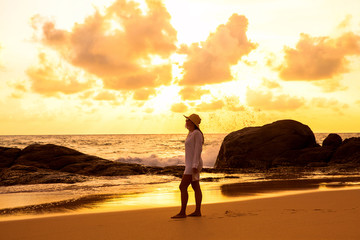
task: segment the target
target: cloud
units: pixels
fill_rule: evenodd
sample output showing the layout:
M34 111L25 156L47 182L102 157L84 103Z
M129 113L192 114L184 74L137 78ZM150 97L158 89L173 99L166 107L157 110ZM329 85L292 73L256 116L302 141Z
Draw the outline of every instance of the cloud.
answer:
M187 86L180 90L179 94L180 94L183 100L198 100L200 99L202 95L208 94L211 92L208 90L204 90L200 88L192 86Z
M12 90L11 97L16 99L20 99L24 97L24 93L25 93L29 91L28 81L27 83L25 80L19 80L15 81L8 81L7 84Z
M149 108L145 109L145 112L149 114L151 114L155 111L154 110L153 108Z
M89 89L93 86L94 82L92 80L88 80L85 82L80 82L78 78L81 76L81 73L67 68L61 64L54 64L48 60L46 54L40 53L38 56L39 61L38 65L30 67L26 71L26 73L29 78L31 82L31 88L34 92L45 95L49 96L53 96L59 93L68 94L72 94L80 92Z
M256 45L248 40L246 34L248 23L247 17L235 14L230 17L229 21L225 24L218 26L215 33L211 33L205 42L200 43L195 43L189 46L183 45L179 52L187 55L187 60L183 65L184 73L183 77L180 81L180 85L199 85L220 83L233 80L233 76L231 74L231 66L237 64L241 57L249 53L256 48Z
M133 99L135 100L139 100L143 101L148 100L150 96L155 94L156 93L155 89L148 89L144 88L142 89L137 90L134 92Z
M188 111L188 106L185 104L181 102L182 103L176 103L171 106L171 111L177 113L183 113Z
M104 101L115 101L117 100L117 96L116 93L115 93L108 91L103 91L99 93L94 97L95 100Z
M132 90L146 87L151 88L168 84L172 81L171 65L167 63L156 65L152 65L152 57L157 56L163 58L168 58L176 49L177 33L170 23L170 15L161 1L147 0L146 2L148 9L144 14L136 2L123 0L118 0L106 9L104 15L97 11L92 15L87 17L83 23L77 23L73 26L72 31L57 29L54 22L48 21L42 24L41 33L42 43L60 53L63 58L73 65L81 68L90 73L94 74L103 80L104 86L107 88L119 90ZM34 30L39 29L38 24L42 20L35 16L33 19Z
M224 106L225 105L223 101L221 100L217 100L209 103L203 102L195 106L196 110L196 111L203 112L210 112L222 109Z
M283 95L275 96L270 92L265 93L261 91L251 90L253 89L248 88L247 90L246 97L248 105L251 107L262 110L269 110L282 111L295 110L303 106L305 102L305 100L301 98L293 97L292 97L288 95Z
M343 21L336 27L339 29L344 29L348 27L349 26L350 26L352 18L352 15L348 14L350 15L347 15Z
M19 80L17 81L8 81L7 84L10 88L14 89L15 91L23 93L28 91L29 89L28 90L28 85L26 81L24 80Z
M288 80L289 81L294 80L311 81L332 78L349 71L348 66L349 62L345 57L353 55L360 55L360 36L350 32L348 32L339 37L334 39L327 37L312 37L306 34L301 34L299 42L297 44L295 49L288 47L284 49L285 53L285 57L283 65L278 69L280 77L284 80Z
M331 109L336 112L342 113L342 110L349 108L349 105L347 104L341 103L337 100L333 99L321 98L313 98L311 101L311 106L315 106L315 107L327 109Z
M281 86L278 82L269 80L270 79L263 78L262 85L269 89L280 88L281 88Z
M202 102L198 103L194 102L185 102L177 103L172 105L171 110L172 112L181 113L187 112L189 109L193 109L194 111L201 112L211 112L223 109L224 110L234 112L241 112L246 110L244 106L240 103L239 98L235 96L231 97L224 97L226 98L220 100L218 99L212 99L212 101L208 102Z
M313 83L315 85L321 87L324 92L330 92L339 91L343 91L348 89L348 87L341 84L340 81L342 79L336 78L332 78L334 79L329 79L325 81L317 81Z

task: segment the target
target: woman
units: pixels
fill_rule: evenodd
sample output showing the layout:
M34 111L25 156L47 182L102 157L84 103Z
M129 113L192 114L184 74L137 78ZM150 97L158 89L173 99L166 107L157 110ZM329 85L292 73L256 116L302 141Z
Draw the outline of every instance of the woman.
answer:
M181 209L179 213L171 218L184 218L188 216L195 217L201 216L201 210L202 194L199 182L200 176L200 172L203 166L203 163L201 158L202 146L204 142L203 134L200 129L199 125L201 121L200 117L196 114L193 114L188 117L185 116L186 120L186 127L189 131L189 132L185 141L185 170L179 187L181 192ZM188 199L188 192L187 190L190 183L195 192L196 210L189 215L186 215L186 210Z

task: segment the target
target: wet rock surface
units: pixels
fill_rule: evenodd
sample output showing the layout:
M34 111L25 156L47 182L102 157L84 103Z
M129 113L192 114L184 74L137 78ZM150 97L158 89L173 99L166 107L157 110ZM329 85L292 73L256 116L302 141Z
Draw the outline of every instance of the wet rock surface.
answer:
M229 167L238 168L249 168L253 167L258 168L270 168L276 158L284 159L283 158L289 159L283 154L294 155L289 153L295 150L299 150L316 146L315 136L309 127L299 122L292 120L281 120L276 122L259 127L248 127L231 133L225 137L220 149L215 165L216 168L225 168Z
M343 140L338 134L330 133L321 146L315 142L315 137L311 129L307 126L299 122L292 120L282 120L259 127L249 127L231 133L225 137L220 149L215 165L216 169L227 168L248 168L267 169L275 167L287 167L291 166L308 167L324 167L329 166L342 167L340 165L351 167L356 167L360 165L360 138L352 138Z
M350 139L345 139L341 145L336 149L330 161L331 164L349 164L360 165L360 138L348 138Z
M156 172L156 169L147 168L141 165L115 162L99 158L99 157L88 155L66 147L50 144L43 145L37 144L33 144L21 150L16 148L0 148L0 185L32 184L45 183L72 183L86 180L90 176L113 176L134 175L147 173L150 171Z

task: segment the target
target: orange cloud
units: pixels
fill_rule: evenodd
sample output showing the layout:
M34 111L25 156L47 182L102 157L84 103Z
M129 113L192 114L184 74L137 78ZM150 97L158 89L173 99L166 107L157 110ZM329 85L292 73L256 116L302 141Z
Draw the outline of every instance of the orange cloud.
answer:
M256 45L248 40L246 34L248 23L247 17L235 14L230 17L228 22L219 26L215 33L210 34L206 41L199 44L193 44L190 46L182 46L179 53L187 54L188 60L183 64L184 74L183 79L180 80L180 85L199 85L220 83L233 80L230 67L238 63L242 56L246 55L256 48Z
M27 82L23 80L19 80L17 81L9 81L8 80L7 85L15 90L15 91L20 92L27 92L28 90Z
M188 111L188 106L183 103L175 103L177 104L173 104L171 107L171 111L177 113L183 113Z
M135 91L133 97L134 100L142 100L140 101L148 100L150 96L155 94L156 93L155 89L149 89L143 88L145 89L140 89Z
M305 100L301 98L293 97L292 97L288 95L283 95L275 96L270 92L265 93L261 91L251 90L253 89L248 88L247 90L246 97L248 105L257 109L264 110L271 110L282 111L295 110L303 106L305 102Z
M334 79L329 79L325 81L318 81L314 82L314 85L321 87L324 92L330 92L339 91L343 91L348 89L348 87L341 84L340 81L342 79L336 78L332 78Z
M219 100L215 101L208 103L203 102L197 105L196 106L196 111L201 112L209 112L219 110L223 108L224 106L224 102L222 100Z
M306 34L301 34L299 42L297 44L295 49L289 48L285 48L285 57L283 65L279 69L279 75L284 80L299 80L308 81L325 79L329 79L349 71L346 56L356 55L360 55L360 36L349 31L338 38L334 39L327 37L312 37Z
M199 88L197 88L193 86L187 86L189 87L184 87L184 88L180 90L179 94L180 94L183 100L198 100L200 99L202 95L208 94L211 92L208 90L203 90Z
M117 97L115 93L108 91L103 91L101 92L94 97L95 100L104 101L116 101L117 99Z
M177 33L170 23L170 15L161 1L148 0L146 1L148 9L145 15L141 10L138 3L132 1L118 0L105 10L105 14L101 14L97 12L93 15L86 18L84 23L76 23L71 31L62 30L56 28L54 22L45 22L42 26L42 42L58 52L70 63L85 70L90 73L94 74L102 79L106 88L131 90L146 87L154 87L170 83L172 79L171 68L171 64L151 65L151 59L154 55L163 58L169 57L176 49L175 43L177 39ZM39 18L35 17L32 22L39 22Z
M28 84L29 83L24 80L19 80L15 81L8 81L7 84L9 87L13 89L13 91L10 96L13 98L18 99L19 99L24 97L24 93L28 92L29 89Z
M337 100L333 99L319 98L313 98L311 101L311 105L319 108L332 109L333 111L342 113L342 110L346 109L350 106L347 104L341 103Z
M59 93L72 94L80 92L88 89L93 86L93 81L88 81L83 83L78 80L80 73L69 69L60 64L55 65L49 61L44 53L40 53L38 57L39 59L39 65L28 68L26 72L31 82L31 88L34 92L49 96L53 96Z

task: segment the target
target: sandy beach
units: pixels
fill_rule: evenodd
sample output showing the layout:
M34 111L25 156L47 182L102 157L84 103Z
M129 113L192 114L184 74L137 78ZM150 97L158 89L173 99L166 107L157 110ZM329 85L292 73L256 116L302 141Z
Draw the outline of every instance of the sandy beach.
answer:
M50 239L151 239L287 239L360 239L360 189L340 190L310 192L293 195L227 203L207 204L203 205L203 216L198 218L170 219L171 216L178 212L179 208L172 207L130 211L62 216L0 222L1 239L33 240ZM188 213L193 210L194 206L188 206Z

